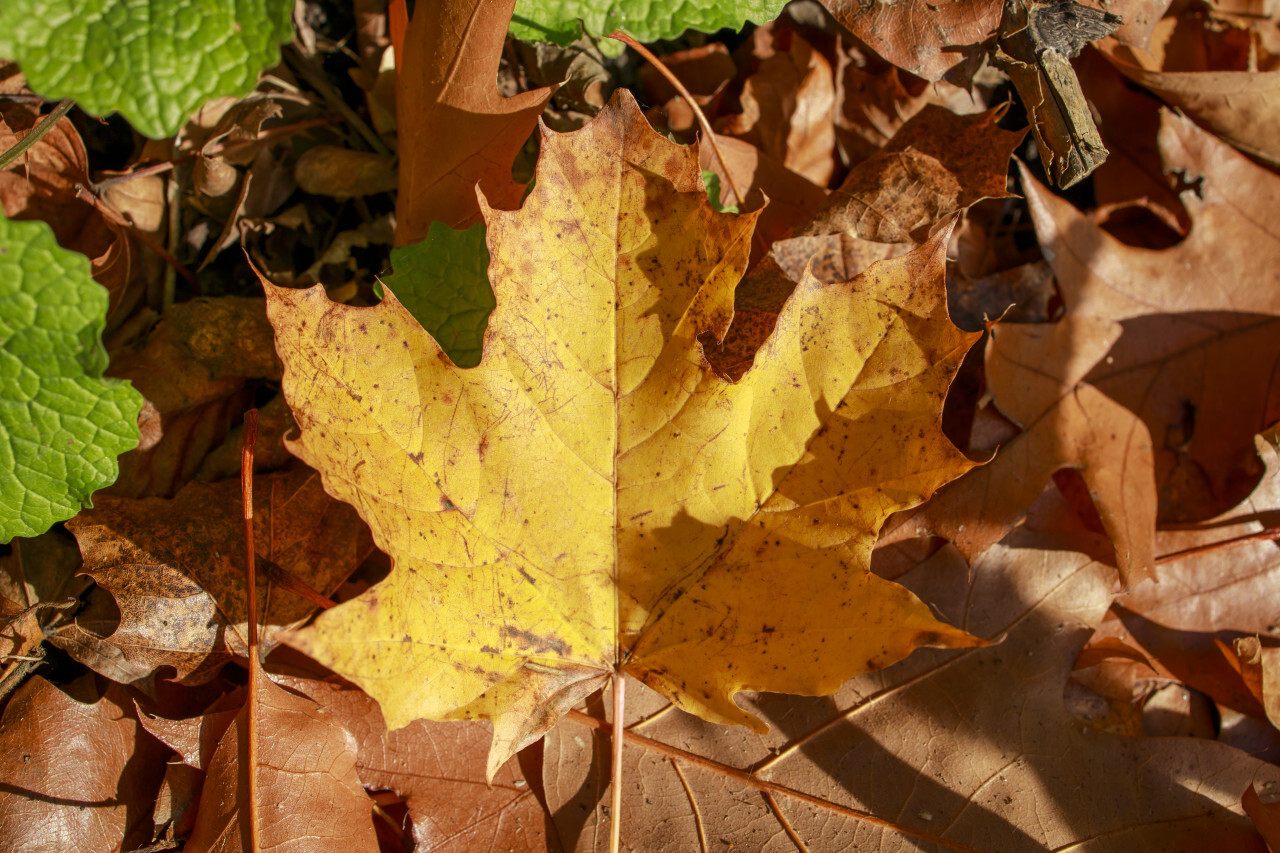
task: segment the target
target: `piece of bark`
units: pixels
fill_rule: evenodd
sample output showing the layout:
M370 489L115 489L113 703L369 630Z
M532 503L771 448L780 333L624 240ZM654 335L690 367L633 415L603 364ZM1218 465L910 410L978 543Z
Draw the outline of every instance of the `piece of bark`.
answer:
M1083 179L1106 160L1108 152L1098 132L1071 62L1088 42L1105 37L1121 24L1119 16L1066 0L1044 3L1037 0L1007 0L994 59L1010 76L1030 115L1031 125L1047 173L1056 185L1064 189Z

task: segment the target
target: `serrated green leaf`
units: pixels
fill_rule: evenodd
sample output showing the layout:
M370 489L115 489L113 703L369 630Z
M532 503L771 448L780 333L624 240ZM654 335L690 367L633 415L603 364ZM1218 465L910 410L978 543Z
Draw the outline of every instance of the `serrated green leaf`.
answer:
M34 90L50 98L73 97L86 111L101 115L119 111L142 134L156 138L173 135L189 114L214 96L243 94L252 89L261 70L279 62L279 45L291 38L293 0L204 0L198 7L185 0L5 0L0 6L0 54L18 62Z
M490 257L485 240L486 229L481 223L459 232L439 223L433 223L426 238L415 244L393 249L391 255L392 273L383 277L383 281L426 331L432 335L456 366L475 367L481 360L483 335L495 303L494 295L487 276ZM380 297L382 288L374 287Z
M565 46L580 35L583 28L592 35L604 36L620 28L642 43L678 37L687 29L710 33L726 27L740 31L747 21L762 23L776 19L787 0L685 0L674 7L651 0L518 0L510 31L517 38L532 41L548 41Z
M135 447L139 439L138 416L144 399L127 382L101 377L109 359L101 340L108 301L107 291L92 279L88 259L58 246L50 228L43 222L15 222L0 216L0 543L18 536L35 536L87 506L94 491L112 483L118 476L117 455Z
M717 212L738 214L740 211L738 205L725 205L720 202L721 192L720 177L716 172L708 170L702 170L702 176L710 204Z

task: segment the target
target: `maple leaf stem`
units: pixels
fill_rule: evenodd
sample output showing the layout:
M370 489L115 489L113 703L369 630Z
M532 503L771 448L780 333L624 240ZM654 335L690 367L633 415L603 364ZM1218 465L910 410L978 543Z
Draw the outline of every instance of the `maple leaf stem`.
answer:
M716 136L708 120L686 87L649 49L621 30L615 30L606 37L622 42L635 50L657 70L676 90L687 102L701 127L708 143L724 171L724 178L735 196L736 203L741 210L745 205L745 197L734 179L724 155L718 144Z
M256 654L258 646L257 626L256 575L253 521L253 478L254 456L258 423L258 412L256 408L251 408L244 415L244 431L242 441L242 460L241 483L246 549L248 642L251 654Z
M625 677L620 671L615 670L612 675L613 701L611 797L610 822L610 853L619 853L620 849L622 787L622 760L624 739Z
M791 788L758 778L750 772L738 769L624 729L623 738L634 745L677 761L687 763L736 780L749 787L764 793L779 794L871 825L878 826L907 837L925 841L959 853L981 853L977 849L927 833L908 828L863 811L838 804ZM609 728L611 723L571 708L564 719L598 730Z
M1254 542L1274 540L1280 539L1280 527L1273 527L1205 545L1197 546L1157 557L1154 562L1157 566L1185 559L1235 547Z
M244 431L242 445L241 489L245 530L247 578L247 605L249 670L247 730L247 795L249 808L250 848L253 853L260 851L259 834L259 804L257 780L258 732L255 723L257 712L256 704L259 690L258 680L262 677L258 656L257 607L253 513L253 478L254 458L258 421L258 410L252 407L244 415Z

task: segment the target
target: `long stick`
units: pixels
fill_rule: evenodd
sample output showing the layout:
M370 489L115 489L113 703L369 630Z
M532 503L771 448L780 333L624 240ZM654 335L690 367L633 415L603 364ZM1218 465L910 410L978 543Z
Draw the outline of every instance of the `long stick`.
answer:
M610 853L620 853L621 808L622 798L622 763L624 736L624 719L625 699L624 692L625 678L621 672L614 670L612 677L613 701L612 753L610 836Z
M606 36L628 45L654 66L687 102L699 123L708 143L724 171L724 177L735 197L739 209L745 208L745 196L736 184L725 157L717 142L716 135L712 129L709 122L692 95L679 79L646 47L624 32L618 30Z
M6 168L46 134L62 117L66 115L75 104L73 99L67 98L59 102L52 112L47 115L24 137L0 156L0 169Z
M247 736L247 793L249 808L251 853L260 851L259 827L260 823L257 770L258 764L258 734L255 722L257 710L256 706L261 670L258 647L256 577L253 520L253 482L254 454L258 422L257 408L246 411L244 418L245 426L242 443L242 461L241 480L247 568L247 602L249 673Z

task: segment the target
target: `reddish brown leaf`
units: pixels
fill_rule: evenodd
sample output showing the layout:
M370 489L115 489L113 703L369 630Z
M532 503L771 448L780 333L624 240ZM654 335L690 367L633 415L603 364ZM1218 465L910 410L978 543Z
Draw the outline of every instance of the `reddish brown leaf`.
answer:
M947 80L965 86L979 67L992 41L1001 18L1002 4L996 0L945 0L939 3L929 3L924 0L909 0L893 4L866 4L851 0L826 0L826 5L838 21L888 61L930 81Z
M489 204L502 209L517 206L525 188L511 179L512 160L536 126L538 117L553 92L549 87L507 98L499 94L494 80L507 27L516 0L443 0L421 6L410 21L404 40L415 48L396 55L400 64L396 96L399 145L402 155L397 211L396 245L420 242L434 220L456 229L467 227L481 220L475 190L477 181Z
M801 37L790 30L761 27L752 35L758 43L766 42L765 55L757 69L746 81L739 97L743 112L736 116L721 118L716 124L717 131L749 142L793 171L820 186L826 186L835 169L834 86L831 67L827 60Z
M220 445L251 402L250 379L279 379L281 369L275 353L262 299L224 296L217 299L198 299L172 306L137 347L115 350L108 375L129 380L151 403L159 418L160 440L121 456L121 477L109 489L111 494L130 497L172 496L194 477L207 455Z
M248 773L256 773L259 802L258 837L262 850L305 853L367 853L378 850L372 822L373 804L362 788L355 769L357 743L350 733L312 701L292 694L273 684L258 668L255 702L245 704L222 738L210 763L192 833L183 850L193 853L250 853ZM258 730L258 766L248 766L248 732L251 725Z
M355 737L357 746L356 771L365 788L395 790L407 803L417 849L443 853L468 853L479 849L537 853L547 849L544 812L512 758L487 785L483 767L493 733L487 725L476 722L435 723L421 720L388 732L376 701L350 685L288 677L277 678L280 685L307 696Z
M151 840L151 805L164 773L164 749L140 729L125 689L115 684L100 695L91 675L71 684L67 693L38 676L26 682L11 699L0 722L0 834L4 849L13 853L44 853L55 850L106 853L142 846Z

